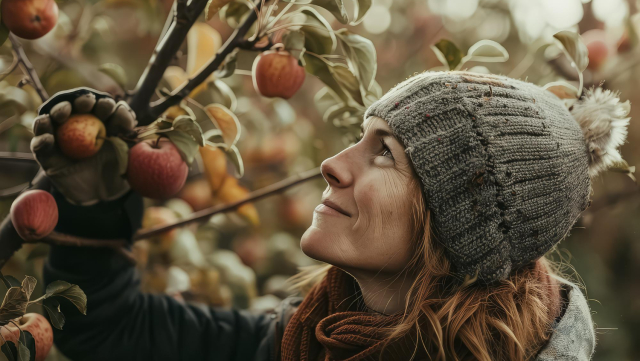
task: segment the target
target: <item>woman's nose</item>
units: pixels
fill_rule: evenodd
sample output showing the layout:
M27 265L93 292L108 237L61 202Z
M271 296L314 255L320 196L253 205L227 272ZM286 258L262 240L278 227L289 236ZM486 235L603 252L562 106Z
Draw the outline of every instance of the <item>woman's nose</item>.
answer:
M321 165L321 171L324 178L330 186L343 188L348 187L353 183L353 176L349 169L347 162L341 157L342 152L336 155L323 161Z

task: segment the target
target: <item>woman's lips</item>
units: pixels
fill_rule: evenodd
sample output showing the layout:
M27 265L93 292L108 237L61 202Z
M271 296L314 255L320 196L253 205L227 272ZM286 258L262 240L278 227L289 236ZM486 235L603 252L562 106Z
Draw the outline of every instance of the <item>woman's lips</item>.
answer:
M332 208L327 206L323 204L320 204L315 208L315 212L329 215L340 216L345 216L345 215Z

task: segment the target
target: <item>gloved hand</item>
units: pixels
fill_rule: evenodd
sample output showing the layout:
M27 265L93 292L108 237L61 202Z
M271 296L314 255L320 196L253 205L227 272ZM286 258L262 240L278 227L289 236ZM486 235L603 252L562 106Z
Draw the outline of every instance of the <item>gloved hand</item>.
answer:
M134 128L137 123L134 113L124 101L116 103L109 94L82 87L57 93L40 107L39 116L34 120L33 129L34 137L31 142L31 149L36 159L59 192L72 204L87 206L103 201L109 201L120 197L129 191L130 187L123 175L126 169L127 154L126 149L127 144L117 136L135 138ZM87 158L76 160L69 158L61 152L55 136L57 128L66 122L72 114L91 113L104 123L107 135L103 145L97 153Z

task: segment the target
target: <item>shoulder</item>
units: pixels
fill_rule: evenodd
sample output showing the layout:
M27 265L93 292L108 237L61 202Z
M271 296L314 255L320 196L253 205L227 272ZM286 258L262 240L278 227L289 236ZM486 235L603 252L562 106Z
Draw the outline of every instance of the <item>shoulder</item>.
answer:
M595 332L590 310L587 301L580 288L573 283L565 279L558 277L554 277L560 281L567 294L567 304L563 315L553 326L551 338L536 359L537 361L558 360L565 360L586 361L590 360L595 350L596 339Z
M270 320L270 324L266 335L262 342L255 361L274 361L280 359L280 346L284 331L284 330L304 298L299 296L289 296L282 301L276 308L268 312L267 313Z

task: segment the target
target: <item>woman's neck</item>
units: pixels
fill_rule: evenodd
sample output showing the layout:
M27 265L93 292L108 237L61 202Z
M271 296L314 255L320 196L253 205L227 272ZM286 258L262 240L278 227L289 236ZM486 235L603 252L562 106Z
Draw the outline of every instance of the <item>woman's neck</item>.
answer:
M382 314L389 315L404 311L405 307L407 293L415 280L415 278L405 273L398 275L391 275L379 273L375 274L370 274L366 272L352 271L347 272L352 275L356 280L360 288L365 305L369 309Z

